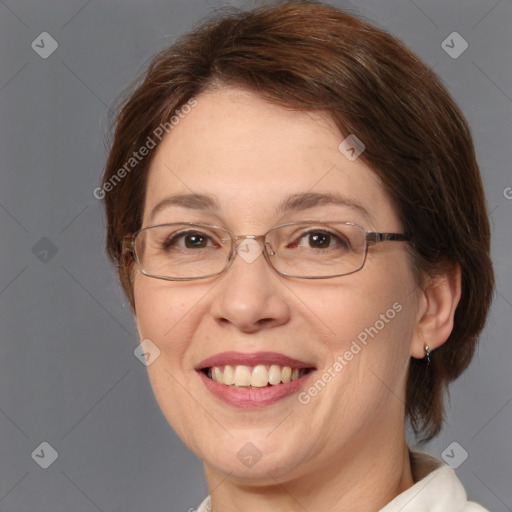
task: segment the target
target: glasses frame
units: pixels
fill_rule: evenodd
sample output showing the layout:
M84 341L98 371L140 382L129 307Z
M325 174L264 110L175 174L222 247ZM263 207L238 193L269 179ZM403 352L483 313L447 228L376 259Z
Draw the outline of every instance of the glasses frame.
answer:
M149 277L171 281L188 281L205 279L217 276L227 271L233 262L236 251L236 241L250 239L257 241L263 248L262 252L267 263L274 271L283 276L302 279L328 279L352 274L361 270L366 263L369 246L382 242L391 241L409 242L410 238L407 234L401 233L377 232L368 231L361 225L356 223L343 221L305 220L281 224L272 228L263 235L234 235L227 229L219 226L205 223L185 222L166 223L144 227L131 234L124 235L122 242L122 256L130 254L138 266L141 273ZM360 267L350 272L325 276L299 276L279 271L271 262L270 257L274 254L270 245L266 238L271 232L283 227L308 223L319 224L330 224L335 223L353 226L362 230L365 234L365 244L364 257ZM153 228L173 225L196 226L220 230L226 233L229 237L220 241L232 240L225 267L218 272L204 276L196 277L171 277L148 273L143 268L135 249L136 238L141 233Z

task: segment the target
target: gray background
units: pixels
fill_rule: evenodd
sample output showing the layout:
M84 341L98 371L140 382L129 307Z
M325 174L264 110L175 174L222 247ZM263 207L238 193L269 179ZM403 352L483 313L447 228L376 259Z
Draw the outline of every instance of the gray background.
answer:
M182 445L161 414L150 390L145 368L132 353L139 342L129 308L104 253L104 219L101 202L93 197L105 160L108 111L117 96L154 53L224 3L212 0L151 1L92 0L7 0L0 2L0 143L1 165L0 210L1 245L0 286L0 510L4 512L115 511L184 511L197 506L207 493L201 463ZM512 380L510 376L512 296L511 245L512 197L511 155L512 111L512 4L510 0L361 0L352 9L400 38L438 72L471 123L484 180L494 234L493 255L498 281L497 294L477 357L466 374L453 386L445 431L426 449L437 457L455 440L469 455L457 471L471 497L493 511L512 511ZM440 45L455 30L470 44L461 56L453 60ZM44 60L30 45L45 30L58 42L58 49ZM42 442L48 442L58 453L58 458L46 470L37 465L44 457L30 456ZM462 449L455 447L455 458L461 459Z

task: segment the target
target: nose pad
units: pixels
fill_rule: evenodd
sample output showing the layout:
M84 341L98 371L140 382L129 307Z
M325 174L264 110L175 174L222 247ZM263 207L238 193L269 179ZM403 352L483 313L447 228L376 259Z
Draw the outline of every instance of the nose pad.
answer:
M275 254L275 252L272 247L269 241L265 242L265 245L267 253L270 256L274 256Z
M247 263L250 264L254 262L260 255L262 253L263 249L262 245L256 240L250 236L248 236L241 241L238 245L236 249L237 254Z

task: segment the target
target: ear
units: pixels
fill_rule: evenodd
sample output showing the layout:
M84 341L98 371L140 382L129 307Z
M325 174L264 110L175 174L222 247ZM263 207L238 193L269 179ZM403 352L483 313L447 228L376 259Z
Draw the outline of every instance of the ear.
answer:
M420 299L418 303L418 315L413 337L411 343L411 356L420 359L425 358L425 345L429 345L430 351L438 348L447 340L453 329L455 311L461 296L461 271L459 263L451 263L446 266L443 271L428 279L420 295Z

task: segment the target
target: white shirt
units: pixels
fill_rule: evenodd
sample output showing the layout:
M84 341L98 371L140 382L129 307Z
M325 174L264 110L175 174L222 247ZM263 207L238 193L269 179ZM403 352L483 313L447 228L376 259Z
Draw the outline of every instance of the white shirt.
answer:
M461 483L453 469L439 460L425 453L411 451L411 469L416 483L411 487L396 497L378 512L489 512L478 504L467 501L467 495ZM211 512L210 495L200 505L196 512Z

